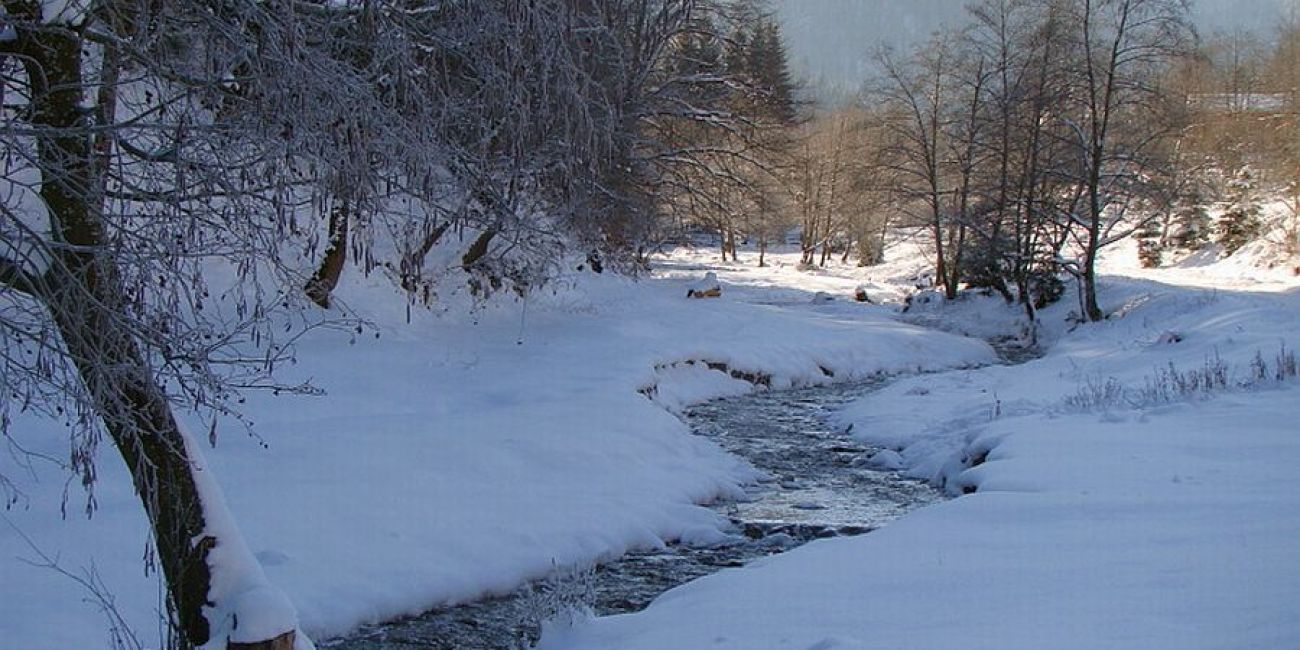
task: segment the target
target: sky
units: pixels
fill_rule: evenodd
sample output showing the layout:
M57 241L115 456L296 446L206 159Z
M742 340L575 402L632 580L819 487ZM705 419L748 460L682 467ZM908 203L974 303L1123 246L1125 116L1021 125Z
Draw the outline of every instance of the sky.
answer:
M865 61L870 53L883 43L901 47L918 38L922 38L946 24L953 24L964 19L965 0L771 0L787 40L792 70L803 79L850 90L855 89L867 75ZM1300 0L1193 0L1194 19L1203 35L1222 30L1245 28L1267 34L1287 6L1300 8Z

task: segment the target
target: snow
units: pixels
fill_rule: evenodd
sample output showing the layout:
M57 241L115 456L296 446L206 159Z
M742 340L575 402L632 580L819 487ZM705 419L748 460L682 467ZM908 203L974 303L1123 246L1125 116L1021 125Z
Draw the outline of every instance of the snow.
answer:
M717 300L689 300L684 294L704 273L685 269L686 255L659 277L640 282L581 273L527 304L502 301L472 314L415 312L409 325L400 295L384 280L346 274L341 298L376 325L378 333L316 329L300 341L297 366L285 369L284 381L312 379L328 396L250 394L245 408L259 439L228 422L219 430L219 445L204 452L265 581L242 552L225 564L235 584L213 586L221 616L266 598L285 607L265 585L276 585L296 609L302 630L319 640L363 624L513 589L526 579L679 538L692 543L715 542L725 521L701 503L736 494L755 471L689 431L669 409L756 387L737 376L763 376L774 387L990 363L993 352L980 342L897 323L890 308L842 301L811 305L812 291L775 292L744 267L717 273L725 291ZM0 608L0 638L29 649L103 646L107 625L78 584L21 560L35 557L15 528L72 573L92 566L146 646L154 645L160 606L157 576L144 571L148 527L121 462L106 447L99 456L98 509L90 520L79 514L84 497L76 486L66 488L70 515L59 518L67 474L12 447L0 457L0 473L12 479L24 496L2 516L13 525L0 527L0 584L23 597ZM56 460L64 454L60 424L20 417L14 424L14 444ZM822 278L817 286L849 295L860 280Z
M676 539L695 544L714 543L724 522L700 503L738 494L755 470L690 432L673 413L703 399L757 390L754 380L779 388L888 374L900 376L834 415L858 440L884 448L870 462L935 482L960 498L914 512L870 535L818 542L674 589L638 615L553 622L542 639L544 650L734 648L1280 648L1300 640L1300 483L1300 383L1251 380L1250 361L1300 347L1300 284L1287 268L1258 270L1245 250L1230 260L1156 271L1138 271L1130 248L1108 251L1100 296L1113 318L1100 324L1072 324L1073 295L1041 313L1044 357L1013 367L997 364L984 343L907 324L901 318L982 337L1017 329L1019 312L993 297L899 305L926 265L920 250L905 241L888 250L883 267L800 270L794 252L776 252L760 270L753 252L721 265L714 250L677 250L644 282L581 272L525 304L501 300L475 312L407 313L384 280L346 275L341 298L377 326L360 333L321 329L306 335L284 380L312 379L328 397L252 394L246 406L260 439L226 423L216 448L203 450L203 475L218 477L232 521L209 521L227 532L237 521L248 546L218 557L232 582L213 586L218 617L255 636L262 622L297 619L304 633L320 640L370 622L512 589L528 578ZM84 497L55 464L65 452L60 424L19 417L0 468L22 493L0 527L0 583L13 595L0 610L0 645L37 649L103 646L109 623L82 587L35 561L35 546L76 576L90 571L147 646L154 646L160 606L157 575L146 570L148 527L120 460L103 450L93 519L79 514ZM1231 377L1226 388L1144 401L1142 387L1171 364L1185 374L1222 362ZM723 296L691 301L685 293L710 272ZM1116 394L1088 402L1090 386L1116 386ZM852 300L859 285L883 305Z
M59 24L78 25L82 23L87 14L89 2L82 0L40 0L42 21L46 24Z
M294 629L297 623L297 613L286 594L268 582L261 565L251 552L226 504L223 492L200 447L189 432L182 431L187 455L190 459L196 487L205 513L205 528L203 535L217 541L207 555L213 581L208 594L211 605L205 608L205 617L212 624L211 639L205 646L217 650L225 647L227 640L238 643L249 643L278 637ZM309 650L314 647L304 634L303 641L296 644L296 650Z
M1068 300L1043 312L1046 356L1018 367L997 366L904 378L846 408L837 418L864 442L890 447L881 460L967 496L921 510L864 537L815 542L786 554L690 583L661 597L642 613L551 626L540 645L545 650L685 648L1178 648L1291 648L1300 637L1300 559L1294 541L1300 533L1300 439L1296 434L1300 389L1295 380L1252 382L1248 365L1257 352L1267 359L1300 343L1300 283L1282 273L1270 275L1266 291L1235 273L1242 259L1185 272L1144 273L1123 265L1123 254L1113 257L1102 289L1103 307L1117 314L1105 323L1074 327L1065 320ZM1202 368L1218 358L1229 368L1229 387L1165 402L1143 403L1136 389L1171 362L1183 373ZM1090 377L1108 379L1127 389L1124 396L1088 409L1069 408L1067 398L1082 391ZM961 325L981 329L961 315L996 312L994 305L951 305ZM1161 339L1170 330L1183 336L1177 343Z

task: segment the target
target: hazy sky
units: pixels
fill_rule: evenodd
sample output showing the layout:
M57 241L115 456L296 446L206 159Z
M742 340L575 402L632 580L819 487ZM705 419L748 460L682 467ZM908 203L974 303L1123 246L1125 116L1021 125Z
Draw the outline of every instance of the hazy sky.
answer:
M772 0L786 36L793 72L806 79L821 78L830 85L855 89L866 76L864 59L883 42L902 47L915 38L923 38L944 24L963 20L966 0ZM1286 7L1300 7L1300 0L1193 0L1196 24L1202 33L1242 27L1268 34Z

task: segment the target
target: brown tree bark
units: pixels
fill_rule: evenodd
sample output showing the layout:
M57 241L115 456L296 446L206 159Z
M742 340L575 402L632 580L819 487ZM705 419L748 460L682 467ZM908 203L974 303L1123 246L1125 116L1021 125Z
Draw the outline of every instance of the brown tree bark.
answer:
M227 643L227 650L293 650L295 642L295 631L289 631L279 636L269 640L252 643Z
M36 133L37 154L44 178L39 193L50 216L54 255L48 271L36 280L15 285L45 304L85 389L86 397L131 473L133 484L149 519L168 594L168 605L182 648L208 643L212 628L202 609L210 604L211 570L207 560L210 550L222 542L206 532L205 508L194 476L186 442L164 392L155 379L147 357L135 337L128 292L106 236L103 219L104 173L95 156L105 155L103 138L94 146L87 134L83 98L86 87L82 69L82 40L76 31L65 29L22 30L17 46L31 89L31 123ZM26 19L39 18L39 5L23 5L10 12Z
M329 240L320 266L304 287L305 293L314 303L327 310L330 306L330 298L339 281L346 259L350 209L348 201L344 200L335 205L331 210L328 224Z
M462 265L466 270L470 269L486 255L488 251L490 243L497 233L496 229L490 228L481 233L475 240L462 258Z

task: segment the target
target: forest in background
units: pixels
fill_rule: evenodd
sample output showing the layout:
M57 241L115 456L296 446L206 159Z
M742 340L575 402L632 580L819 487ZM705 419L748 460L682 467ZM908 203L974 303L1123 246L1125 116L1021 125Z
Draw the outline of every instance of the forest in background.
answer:
M1188 4L1174 0L1107 1L990 0L969 4L967 26L940 32L908 51L878 50L860 98L836 108L804 105L779 159L771 159L778 182L763 204L778 209L745 211L738 227L761 246L775 233L798 230L805 264L824 264L832 255L869 264L879 261L887 231L905 227L924 234L934 255L932 282L951 298L963 287L987 287L1022 305L1031 321L1037 308L1064 295L1063 278L1078 281L1081 319L1104 318L1096 303L1096 261L1103 248L1137 237L1144 265L1159 267L1205 249L1226 256L1255 240L1268 240L1278 264L1293 264L1300 249L1300 102L1300 16L1292 14L1267 35L1240 30L1199 35L1192 27ZM1263 214L1268 203L1281 204L1284 218Z

